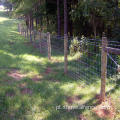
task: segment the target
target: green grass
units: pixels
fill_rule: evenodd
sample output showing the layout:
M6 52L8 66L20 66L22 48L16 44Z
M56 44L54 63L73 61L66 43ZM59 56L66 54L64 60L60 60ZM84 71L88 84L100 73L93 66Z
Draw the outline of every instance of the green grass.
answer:
M63 60L64 60L62 55L52 56L53 61L49 62L46 56L40 55L39 50L35 49L32 45L28 45L24 44L29 40L26 39L17 32L17 25L19 21L12 19L8 19L4 13L5 12L0 12L0 120L77 120L77 116L81 114L85 115L88 120L101 120L94 115L91 110L73 110L69 111L65 109L56 110L56 106L62 106L66 105L71 106L67 103L66 98L70 96L78 96L81 98L78 100L73 102L72 106L79 105L88 105L86 106L94 105L96 101L93 97L100 92L100 78L96 78L98 82L93 82L88 86L83 86L87 80L83 79L82 82L79 80L74 80L69 77L64 75L63 71L64 65ZM8 75L13 69L18 71L26 76L21 79L22 80L17 80L12 77ZM115 101L120 96L119 92L120 88L115 86L115 87L111 93L112 98L116 98ZM33 92L29 94L22 94L22 89L27 88ZM31 79L36 76L40 76L40 81L35 81ZM120 119L119 112L117 112L116 119ZM48 68L51 68L49 74L45 72ZM119 102L118 105L116 104L118 111L120 109ZM23 85L25 87L19 87ZM106 88L109 90L109 87Z

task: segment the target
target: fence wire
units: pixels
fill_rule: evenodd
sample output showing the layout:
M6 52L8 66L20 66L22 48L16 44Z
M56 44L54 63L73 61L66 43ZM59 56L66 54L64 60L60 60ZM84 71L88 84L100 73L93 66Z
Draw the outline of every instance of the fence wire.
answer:
M81 39L77 38L79 39L73 39L73 40L70 45L69 48L69 53L70 53L69 57L70 61L68 63L68 74L74 79L84 81L85 79L85 83L88 84L92 83L98 80L96 79L99 78L101 74L101 41L90 39L85 39L87 38Z
M47 33L43 33L39 31L35 30L31 30L24 26L20 24L18 26L18 30L21 34L22 35L30 41L27 42L29 42L35 47L33 48L37 48L40 52L42 54L46 56L48 53L48 48L47 37Z
M84 37L81 38L77 37L78 38L72 37L68 37L68 76L76 80L84 81L85 84L88 85L93 83L100 82L101 76L101 58L102 40L100 39L88 39ZM23 27L20 25L18 25L18 31L32 42L33 46L39 50L41 54L48 55L48 50L47 33L44 33L34 30L31 31L25 27ZM110 54L110 56L115 60L111 60L108 54L107 63L107 79L108 77L107 84L109 84L110 83L119 85L118 80L120 79L120 75L118 71L118 65L117 67L114 61L115 61L120 65L120 56L118 55L114 55ZM56 56L61 55L59 56L64 56L64 36L59 37L51 34L50 36L51 44L51 56ZM108 40L108 47L116 48L120 48L120 42L112 41L113 40Z

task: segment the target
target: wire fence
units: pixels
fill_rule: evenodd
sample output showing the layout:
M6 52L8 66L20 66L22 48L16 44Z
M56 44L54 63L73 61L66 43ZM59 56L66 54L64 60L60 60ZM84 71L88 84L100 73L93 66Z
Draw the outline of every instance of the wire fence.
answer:
M69 51L71 59L68 63L68 74L72 77L77 80L79 80L79 79L84 81L85 79L86 81L86 83L89 84L92 82L95 82L96 78L99 77L100 77L101 71L100 73L101 63L100 65L101 55L100 49L101 43L98 41L92 40L84 38L85 39L74 39L71 44L70 47L70 51Z
M68 62L67 67L68 71L67 75L71 77L76 80L81 80L79 81L84 82L85 85L94 84L98 82L100 82L101 76L101 67L102 63L101 59L102 55L101 50L102 52L102 39L90 39L83 37L82 38L76 37L78 38L72 37L68 37L68 49L67 47L68 53ZM64 37L59 37L55 35L53 35L49 33L43 33L39 31L33 30L31 31L19 24L18 27L18 31L27 38L29 39L35 48L39 49L40 53L41 53L48 56L49 60L52 56L56 56L59 55L64 56ZM120 56L108 53L107 54L107 84L111 84L115 86L115 85L119 86L119 83L120 75L118 71L119 66L120 62ZM108 40L107 46L110 47L120 49L120 42L112 41Z
M28 29L28 28L23 25L19 24L18 26L18 30L21 34L23 36L29 40L28 42L29 42L35 47L33 48L37 48L40 52L42 54L47 55L48 53L48 43L47 39L48 35L47 33L43 33L39 31L33 30Z

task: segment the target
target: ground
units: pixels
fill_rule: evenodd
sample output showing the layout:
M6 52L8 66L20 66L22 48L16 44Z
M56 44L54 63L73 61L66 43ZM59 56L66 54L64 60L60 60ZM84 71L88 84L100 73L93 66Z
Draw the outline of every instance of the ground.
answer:
M48 61L47 57L41 54L38 49L34 48L32 44L25 44L30 42L19 34L17 28L18 20L12 19L7 18L4 12L0 12L0 119L3 120L106 120L111 118L100 118L93 110L85 109L80 109L81 106L96 106L97 102L96 95L99 94L100 88L100 82L96 83L92 82L89 86L86 86L80 82L72 79L68 76L63 73L64 64L63 61L63 56L52 56L52 61ZM120 96L119 92L120 88L116 86L111 91L111 97L115 102L116 110L116 114L114 120L120 120L120 105L119 107L120 100L119 96ZM77 109L73 108L71 107L77 107ZM109 91L106 92L109 94ZM109 88L106 89L109 90Z

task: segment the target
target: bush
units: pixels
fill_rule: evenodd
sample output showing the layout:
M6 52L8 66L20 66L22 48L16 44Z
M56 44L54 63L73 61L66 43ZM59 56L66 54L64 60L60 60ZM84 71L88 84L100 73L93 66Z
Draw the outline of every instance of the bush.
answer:
M78 38L74 38L71 42L70 49L70 55L72 55L72 56L76 54L78 52L85 52L86 51L87 43L88 45L87 40L83 35L79 41Z
M74 38L71 42L70 49L69 47L70 51L70 55L72 55L72 56L76 54L74 53L77 53L80 49L80 43L77 38Z

